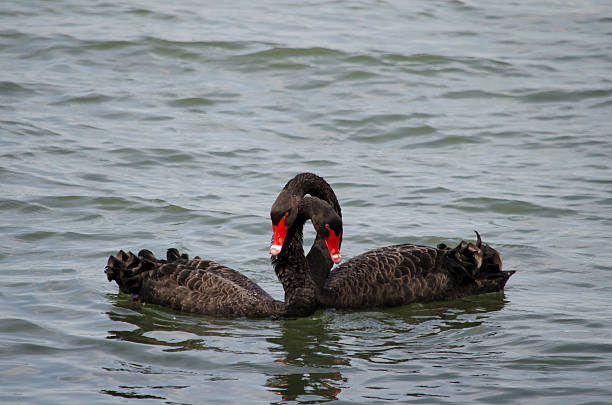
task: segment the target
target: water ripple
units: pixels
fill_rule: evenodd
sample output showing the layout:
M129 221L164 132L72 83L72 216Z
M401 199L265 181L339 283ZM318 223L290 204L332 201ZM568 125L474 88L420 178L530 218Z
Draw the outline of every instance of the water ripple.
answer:
M448 207L456 208L465 211L479 211L485 209L491 212L495 212L507 214L531 214L536 213L541 216L560 217L577 214L574 210L542 206L524 201L487 198L463 198L455 201L453 205Z
M527 102L539 103L554 102L570 102L593 98L603 98L612 96L612 89L595 89L593 90L565 91L557 90L537 91L531 92L520 97Z
M453 0L442 2L259 2L255 6L208 2L205 8L193 1L124 3L114 2L5 2L0 11L0 169L1 287L0 349L1 403L102 403L135 397L149 403L236 403L372 402L467 403L608 403L612 393L606 382L612 357L609 263L612 259L610 106L612 102L610 18L603 2L478 2ZM331 182L344 208L346 256L393 243L452 244L474 237L473 228L502 253L505 267L518 270L504 292L459 300L362 311L319 311L308 318L279 320L219 320L136 303L106 280L103 270L109 253L147 248L161 255L170 246L237 268L280 300L284 293L269 262L269 207L286 181L300 171L316 171Z

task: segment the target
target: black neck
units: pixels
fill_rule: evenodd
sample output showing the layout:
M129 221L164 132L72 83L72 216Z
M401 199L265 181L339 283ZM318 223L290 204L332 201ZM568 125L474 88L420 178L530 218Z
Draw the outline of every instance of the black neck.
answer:
M294 195L302 197L308 194L321 199L329 203L337 214L342 217L340 205L334 192L330 185L321 177L312 173L302 173L297 175L285 185L284 189L288 190Z
M329 184L321 177L312 173L300 173L288 182L284 188L293 195L301 197L308 195L319 198L329 203L337 214L341 217L341 209L335 193ZM328 277L333 264L326 245L325 240L317 236L306 258L313 280L321 290Z
M317 199L305 198L300 204L299 212L294 224L288 231L281 251L277 256L272 258L272 263L285 291L285 308L287 316L305 316L313 313L318 304L317 296L321 290L311 274L309 264L304 254L303 245L303 227L306 221L313 217L313 201L316 205Z

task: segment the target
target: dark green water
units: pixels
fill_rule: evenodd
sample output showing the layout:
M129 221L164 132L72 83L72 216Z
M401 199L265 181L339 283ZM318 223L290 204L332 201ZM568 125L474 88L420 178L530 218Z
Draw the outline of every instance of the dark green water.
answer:
M612 7L608 1L520 1L511 3L460 1L416 1L202 2L31 1L0 4L0 400L2 404L130 403L134 404L265 403L399 403L610 404L612 399ZM392 243L454 243L478 231L503 255L505 268L517 270L504 292L454 301L359 312L320 311L308 318L293 320L219 320L134 304L107 281L103 272L107 257L119 249L149 248L159 255L172 246L243 271L278 299L284 296L269 263L269 207L286 181L301 170L323 174L337 192L344 212L343 258Z

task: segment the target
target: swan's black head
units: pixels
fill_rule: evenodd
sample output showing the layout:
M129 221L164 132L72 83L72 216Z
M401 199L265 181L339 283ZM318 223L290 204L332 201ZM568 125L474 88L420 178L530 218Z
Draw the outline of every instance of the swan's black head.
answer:
M343 226L341 217L336 212L327 202L315 197L305 197L300 206L300 211L307 213L317 233L317 236L325 240L331 257L333 262L337 264L341 262L340 247L342 239Z
M299 204L301 200L300 196L293 195L288 190L283 190L278 196L271 208L270 215L274 232L274 236L271 248L270 250L272 255L277 256L280 252L288 229L294 225L299 212Z
M331 257L336 264L342 260L339 251L342 238L342 219L327 202L315 197L305 197L295 196L285 190L283 190L279 195L273 205L270 214L274 233L273 240L270 251L273 256L277 256L281 252L288 230L299 222L300 227L310 218L317 233L317 237L325 240Z

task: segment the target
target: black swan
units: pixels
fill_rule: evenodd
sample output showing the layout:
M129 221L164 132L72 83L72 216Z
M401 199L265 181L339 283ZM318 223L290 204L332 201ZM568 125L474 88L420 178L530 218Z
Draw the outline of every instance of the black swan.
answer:
M116 281L121 292L132 294L133 299L165 306L182 311L201 313L221 317L244 317L257 318L273 316L293 316L309 314L311 303L305 303L306 308L299 308L300 301L291 299L300 295L301 281L306 273L310 274L311 266L320 266L311 273L322 282L326 279L333 264L328 250L334 248L333 254L338 256L339 240L326 241L329 232L318 213L325 216L326 210L319 208L318 199L304 198L306 194L320 197L336 208L325 205L337 217L340 213L340 207L331 187L322 179L310 173L302 173L290 180L278 196L277 201L289 202L292 224L287 227L288 243L295 237L301 238L292 245L302 247L302 229L306 219L312 219L317 235L312 248L303 262L292 258L295 268L286 267L279 277L285 290L286 300L282 302L274 299L254 282L239 272L215 262L197 257L190 260L186 254L181 255L176 249L169 249L165 260L157 259L149 250L142 250L136 255L120 251L114 256L109 257L105 271L109 281ZM313 210L313 204L318 208Z
M281 315L284 311L284 303L274 299L254 282L239 272L215 262L197 257L190 260L186 254L181 254L175 249L168 249L166 260L157 259L149 250L141 250L136 256L131 252L120 251L114 256L109 257L105 271L109 281L115 281L121 292L131 294L133 300L160 305L178 310L222 317L248 317L257 318Z
M478 232L476 244L463 241L453 248L441 244L435 247L406 244L389 246L369 251L351 259L334 269L322 284L316 281L314 275L301 281L312 295L299 298L304 302L311 300L313 305L328 308L366 308L403 305L415 302L424 302L438 300L451 300L465 296L503 290L508 279L515 271L502 271L502 256L494 249L483 243ZM283 243L283 222L290 222L292 216L287 216L286 204L280 204L278 199L272 208L271 217L275 234L271 252L273 256L272 261L278 276L284 275L284 261L280 260L286 247ZM334 216L334 209L322 201L316 208L326 210L327 224L338 223L339 216L335 222L329 219ZM340 221L340 227L331 230L327 240L340 239L342 230ZM291 252L302 249L291 245L298 242L301 238L290 240ZM331 248L329 253L333 256L334 252Z

